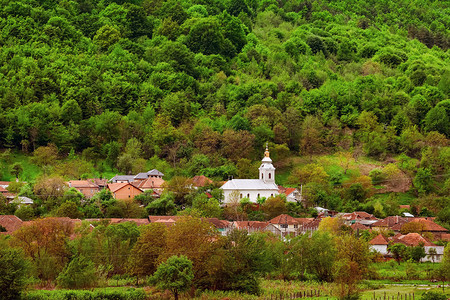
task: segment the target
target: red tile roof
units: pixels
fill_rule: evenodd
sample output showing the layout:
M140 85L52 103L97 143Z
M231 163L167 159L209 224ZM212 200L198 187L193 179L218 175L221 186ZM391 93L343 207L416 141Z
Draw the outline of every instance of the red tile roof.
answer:
M112 183L108 184L108 189L110 189L113 193L119 190L128 185L131 185L138 189L142 191L140 188L134 185L127 182L123 182L125 183Z
M156 177L150 177L146 179L141 181L135 182L133 182L134 185L141 189L147 189L162 188L162 187L165 182L162 178Z
M386 219L379 220L371 225L371 227L385 227L392 228L394 225L399 224L400 226L409 221L409 219L404 217L396 216L390 216L388 217L384 218Z
M77 188L99 188L99 186L92 181L90 180L72 180L65 183L70 187Z
M415 218L410 221L411 222L416 222L422 224L423 224L424 228L423 231L438 232L448 232L448 230L432 221L424 218Z
M249 228L259 230L261 230L265 228L270 224L269 222L255 221L235 221L234 223L238 229L245 229Z
M194 176L192 179L193 185L197 187L203 187L205 186L213 183L213 181L207 177L203 175L199 175L201 176Z
M168 223L177 221L180 217L178 216L148 216L149 221L152 222L157 222Z
M1 186L0 187L0 193L8 193L8 190L4 188Z
M368 242L372 245L387 245L389 244L388 239L381 234L378 235L370 241Z
M231 224L231 222L225 220L221 220L217 218L207 218L206 220L214 226L214 227L222 229L225 228L229 227Z
M355 231L359 229L360 230L365 230L370 229L369 227L364 225L360 223L355 223L350 226L354 231Z
M436 246L435 244L429 241L419 234L417 233L409 233L406 235L397 235L391 238L394 243L401 243L406 245L407 246L419 246L422 242L424 246Z
M295 219L300 225L304 225L309 223L313 221L315 219L313 218L295 218Z
M123 218L111 218L110 220L110 224L116 224L128 222L133 222L137 224L137 226L146 225L150 223L148 219L144 218L145 219L141 219Z
M373 216L373 215L363 211L357 211L350 213L346 213L342 215L342 218L346 219L347 221L356 220L377 220L377 218Z
M282 214L268 221L271 223L274 224L281 224L296 225L300 223L294 218L286 214Z
M0 225L4 227L7 231L5 232L0 232L0 234L8 234L13 232L20 228L22 226L23 222L21 219L13 215L0 215Z

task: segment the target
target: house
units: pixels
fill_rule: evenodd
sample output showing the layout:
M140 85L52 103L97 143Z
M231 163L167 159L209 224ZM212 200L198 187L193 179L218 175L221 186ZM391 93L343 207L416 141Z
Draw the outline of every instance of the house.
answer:
M423 233L428 232L432 234L434 239L436 240L440 240L444 234L448 233L449 231L445 228L437 224L431 220L427 218L407 218L409 219L411 223L417 223L421 225L421 232Z
M31 205L35 202L32 199L24 196L20 196L16 197L10 202L18 204L19 207L23 205L27 206L30 205Z
M232 179L228 181L223 185L221 187L224 193L224 204L229 203L247 197L251 202L256 203L259 198L266 197L266 198L275 196L279 194L278 187L275 183L275 168L272 164L267 146L262 163L259 169L259 179Z
M370 249L376 251L385 256L388 255L389 251L388 250L389 241L386 237L381 234L378 234L377 236L370 241L369 240Z
M227 221L225 220L221 220L217 218L209 218L205 219L207 221L213 226L224 236L228 234L232 228L232 222Z
M280 232L283 236L290 234L294 235L298 235L299 227L300 223L294 218L286 214L282 214L270 220L269 219L269 223L273 224Z
M164 174L156 169L153 169L147 172L148 178L159 178L163 179L161 178L165 175Z
M112 183L132 183L132 182L145 180L149 178L157 179L161 179L165 175L159 171L155 169L149 170L151 171L135 174L137 175L117 175L113 177L110 181Z
M374 230L381 231L392 230L397 233L399 233L402 225L408 222L410 220L409 219L405 217L395 216L389 216L384 219L380 220L377 221L369 225Z
M162 223L169 227L170 226L174 224L180 217L178 216L148 216L148 219L150 223Z
M369 225L374 223L378 221L378 219L371 214L368 213L363 211L354 211L356 212L342 214L341 217L347 225L350 225L356 223L360 223L365 225Z
M321 222L322 218L316 218L309 222L305 222L304 225L303 223L299 229L299 234L305 234L312 235L312 233L318 230L320 222Z
M162 178L156 177L149 177L149 178L142 180L138 180L132 183L134 185L144 191L148 190L152 190L157 194L155 195L160 195L163 191L164 190L164 186L163 186L165 182Z
M0 181L0 187L5 189L9 186L10 182L6 181Z
M144 191L139 188L129 183L123 182L125 183L114 183L108 184L108 188L112 193L115 199L122 200L130 200L134 199L134 197L142 193Z
M392 244L403 244L408 247L423 246L427 256L420 261L429 261L440 262L442 259L444 250L444 246L438 246L417 233L409 233L405 235L398 234L393 237L387 238L380 234L370 241L369 240L370 248L378 252L386 257L392 256L388 250L388 246ZM431 249L434 249L435 253L433 258L430 252Z
M212 180L207 177L203 175L199 175L201 176L194 176L192 179L192 181L194 188L199 189L197 188L204 187L210 185L214 183L213 180Z
M87 198L91 198L102 189L100 186L95 183L94 184L94 180L72 180L65 183L70 187L68 188L74 188L81 193Z
M302 192L300 191L296 188L287 188L280 186L278 186L278 190L279 194L284 194L286 197L287 202L301 202L302 200Z
M112 183L130 183L134 181L135 179L135 175L116 175L109 181Z
M0 234L5 235L10 234L17 230L23 225L23 221L19 218L13 215L0 215L0 226L6 230L7 231L4 231L0 230Z
M255 221L233 221L231 229L246 230L249 234L255 232L271 232L276 235L281 235L281 231L273 224L269 222Z

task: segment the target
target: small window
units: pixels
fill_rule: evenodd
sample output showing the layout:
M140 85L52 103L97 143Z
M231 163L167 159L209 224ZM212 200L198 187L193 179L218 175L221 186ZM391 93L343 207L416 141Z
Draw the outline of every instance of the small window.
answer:
M250 194L247 194L247 198L250 198Z
M243 196L242 197L242 192L240 195L241 200Z
M271 197L273 197L273 194L271 194Z
M271 179L271 173L269 173L269 179Z
M260 194L258 192L257 198L260 198Z
M264 179L264 175L265 174L261 173L261 178Z
M286 224L281 224L280 227L283 228L288 228L288 225Z
M294 224L294 228L298 228L298 227L297 223L295 226Z

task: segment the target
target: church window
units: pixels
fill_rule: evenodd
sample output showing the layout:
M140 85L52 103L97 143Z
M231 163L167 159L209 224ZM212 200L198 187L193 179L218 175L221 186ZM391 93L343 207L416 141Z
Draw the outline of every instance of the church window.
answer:
M271 179L271 173L269 173L269 179Z

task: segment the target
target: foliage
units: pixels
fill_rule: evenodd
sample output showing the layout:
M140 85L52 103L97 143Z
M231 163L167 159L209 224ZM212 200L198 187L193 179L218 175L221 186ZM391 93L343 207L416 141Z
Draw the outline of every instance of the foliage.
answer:
M29 262L25 258L22 251L19 249L8 247L3 238L0 242L0 267L2 271L0 275L0 297L3 299L19 299L25 287L26 281L30 267Z
M71 260L59 275L57 278L58 285L63 288L77 289L84 288L95 287L97 283L96 269L92 261L82 256L78 256L71 259Z
M180 292L187 290L190 286L194 276L192 268L192 263L187 257L180 255L182 256L172 256L168 258L166 262L161 263L153 276L151 280L156 283L159 288L164 289L170 290L174 296L176 300L178 300L178 296Z

